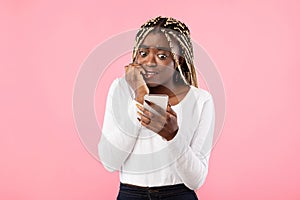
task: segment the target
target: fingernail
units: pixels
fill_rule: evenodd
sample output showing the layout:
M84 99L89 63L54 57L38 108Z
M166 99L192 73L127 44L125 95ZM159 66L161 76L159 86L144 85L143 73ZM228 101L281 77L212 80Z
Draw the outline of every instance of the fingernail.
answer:
M144 101L149 105L150 105L152 104L153 103L147 100Z
M136 104L136 106L138 109L143 111L143 106L142 106L138 104Z

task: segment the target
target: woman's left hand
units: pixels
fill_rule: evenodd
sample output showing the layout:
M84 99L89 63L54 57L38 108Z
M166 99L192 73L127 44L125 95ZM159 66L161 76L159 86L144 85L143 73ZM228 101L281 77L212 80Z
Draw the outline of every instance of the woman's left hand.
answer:
M141 118L137 120L139 120L143 126L155 132L164 138L168 141L172 140L176 135L178 130L177 115L175 111L171 108L170 104L168 104L167 109L166 111L161 108L157 105L151 102L147 101L145 102L155 111L153 112L152 112L141 106L137 104L136 106L137 106L140 111L137 112L140 117Z

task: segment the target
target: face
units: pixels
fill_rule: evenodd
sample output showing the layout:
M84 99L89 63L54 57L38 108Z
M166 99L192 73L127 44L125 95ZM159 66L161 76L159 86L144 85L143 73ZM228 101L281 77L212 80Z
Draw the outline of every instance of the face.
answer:
M136 59L137 63L142 65L147 74L143 75L146 84L150 87L154 87L160 85L167 87L173 83L173 75L175 67L175 63L172 55L170 49L168 41L163 33L159 32L152 32L147 35L138 50Z

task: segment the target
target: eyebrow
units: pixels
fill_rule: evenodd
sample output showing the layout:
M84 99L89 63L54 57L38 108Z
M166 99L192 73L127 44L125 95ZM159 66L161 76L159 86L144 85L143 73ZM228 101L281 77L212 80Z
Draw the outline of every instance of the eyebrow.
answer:
M171 49L168 47L153 47L159 50L162 50L171 52ZM140 45L139 48L143 48L148 49L150 48L150 46L144 45Z

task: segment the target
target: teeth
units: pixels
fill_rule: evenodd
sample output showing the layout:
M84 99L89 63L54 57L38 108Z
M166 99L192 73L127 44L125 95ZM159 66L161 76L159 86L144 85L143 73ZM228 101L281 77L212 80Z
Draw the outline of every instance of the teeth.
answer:
M147 78L150 78L155 76L155 75L159 73L157 72L149 72L147 70L144 76Z

